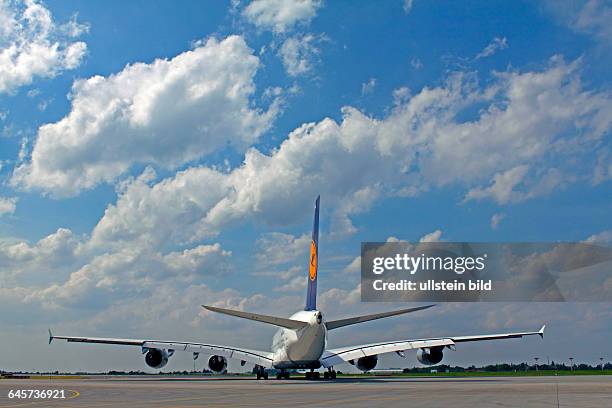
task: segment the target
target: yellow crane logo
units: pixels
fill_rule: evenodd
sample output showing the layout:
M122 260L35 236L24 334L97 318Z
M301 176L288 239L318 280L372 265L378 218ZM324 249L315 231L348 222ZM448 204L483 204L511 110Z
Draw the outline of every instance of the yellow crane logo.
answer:
M317 273L317 249L314 240L311 241L310 255L309 276L310 280L313 281L316 279Z

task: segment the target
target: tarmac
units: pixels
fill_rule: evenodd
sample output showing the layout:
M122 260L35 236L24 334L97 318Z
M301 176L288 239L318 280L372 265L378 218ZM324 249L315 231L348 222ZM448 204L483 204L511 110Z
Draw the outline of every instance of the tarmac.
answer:
M0 407L229 407L436 407L608 407L612 406L612 376L596 376L496 377L449 378L431 377L408 378L404 377L347 378L332 380L307 381L302 379L276 380L258 380L248 377L106 377L98 376L58 379L0 379ZM65 390L66 399L46 400L8 398L9 390L46 389Z

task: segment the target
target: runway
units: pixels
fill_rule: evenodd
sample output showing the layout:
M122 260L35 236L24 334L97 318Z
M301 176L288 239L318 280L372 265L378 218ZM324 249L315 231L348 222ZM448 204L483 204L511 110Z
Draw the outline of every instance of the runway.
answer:
M416 378L394 377L362 378L343 378L332 381L306 381L301 379L279 380L258 380L240 377L200 378L172 377L86 377L80 379L48 380L26 380L6 379L0 380L0 407L212 407L408 407L434 407L449 406L454 408L469 407L597 407L608 406L612 400L612 376L542 377ZM67 399L55 400L7 399L9 391L18 389L64 389Z

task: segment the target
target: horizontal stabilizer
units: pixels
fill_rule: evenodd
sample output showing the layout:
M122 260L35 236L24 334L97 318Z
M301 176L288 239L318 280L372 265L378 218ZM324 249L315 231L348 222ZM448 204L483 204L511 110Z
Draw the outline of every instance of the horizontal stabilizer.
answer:
M261 322L277 326L295 330L300 329L308 324L305 322L284 318L253 313L221 308L211 306L201 305L206 309L215 312Z
M326 322L326 326L328 330L330 330L346 326L378 319L394 316L426 309L435 306L433 305L429 305L412 308L404 309L388 312L379 313L349 318L331 321Z

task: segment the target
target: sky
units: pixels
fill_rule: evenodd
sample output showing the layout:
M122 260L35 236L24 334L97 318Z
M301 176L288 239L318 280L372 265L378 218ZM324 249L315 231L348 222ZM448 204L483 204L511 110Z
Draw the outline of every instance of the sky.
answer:
M274 328L205 312L201 303L288 316L303 307L314 198L321 194L321 233L319 255L319 308L330 318L406 306L360 302L358 258L361 242L393 239L496 242L583 241L609 243L612 238L612 153L611 2L602 0L520 2L387 0L382 2L261 0L220 2L0 1L0 370L76 370L145 369L140 351L129 348L47 343L48 326L57 334L202 341L268 350ZM446 356L445 363L462 365L530 361L535 357L596 363L608 351L612 328L610 303L577 303L445 303L426 311L331 332L330 347L376 341L534 329L547 322L546 340L528 339L463 346ZM386 356L381 367L413 367L417 360L410 354L407 360ZM166 369L192 369L191 356L175 354Z

